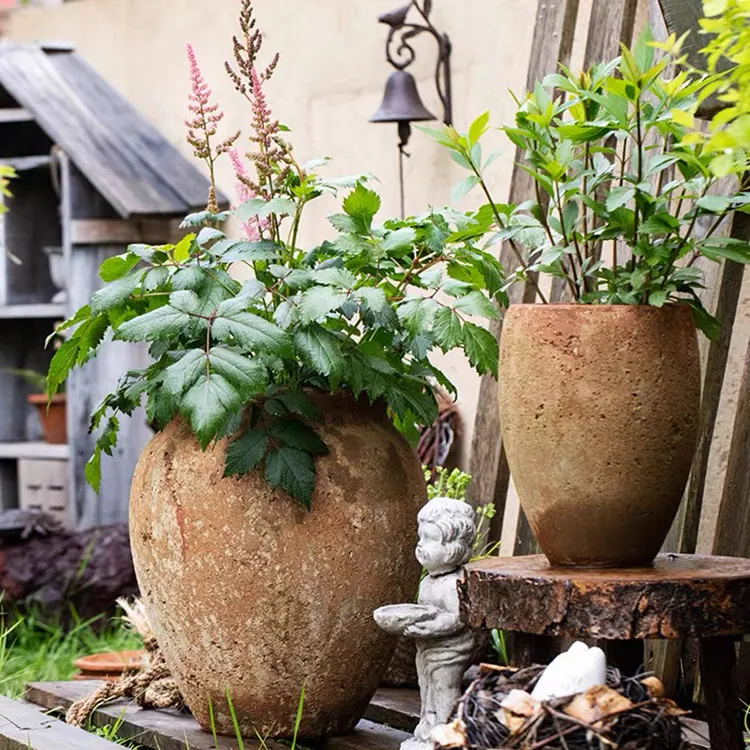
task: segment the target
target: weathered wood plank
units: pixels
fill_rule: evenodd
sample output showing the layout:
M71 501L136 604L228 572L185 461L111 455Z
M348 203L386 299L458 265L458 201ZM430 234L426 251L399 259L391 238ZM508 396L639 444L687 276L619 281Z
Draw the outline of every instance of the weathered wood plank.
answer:
M124 218L132 214L165 214L182 215L191 208L203 206L207 198L208 182L188 161L119 95L72 53L61 53L50 56L34 45L7 45L0 55L0 82L16 99L33 113L35 119L52 139L65 150L96 187Z
M183 232L179 228L180 220L157 219L157 220L141 218L126 220L90 219L81 219L73 220L71 226L71 240L74 245L98 245L107 244L126 245L132 243L165 244L169 242L176 242L183 236Z
M91 722L96 726L110 726L116 722L121 723L118 732L121 737L135 740L140 744L153 750L184 750L188 747L192 750L237 750L237 742L222 736L215 745L211 734L203 732L194 718L188 714L169 709L163 710L145 710L130 702L118 701L98 708L92 713ZM96 681L33 683L28 685L25 699L48 710L57 709L66 710L72 703L96 689L100 683ZM244 743L248 750L257 750L261 745L255 738L247 738ZM268 740L268 750L283 750L284 745Z
M747 351L740 390L738 395L734 426L728 459L726 477L719 512L717 528L713 544L715 554L742 555L750 554L750 346Z
M219 737L216 745L211 734L202 731L194 718L188 714L170 710L144 710L131 703L119 701L94 710L92 721L96 726L106 726L121 720L119 736L135 739L140 745L157 750L237 750L237 742L229 737ZM354 732L347 735L328 739L323 746L328 750L395 750L410 734L395 728L382 726L367 720L361 720ZM68 708L74 701L90 692L98 686L99 682L59 682L55 683L34 683L28 686L26 699L47 709ZM257 738L244 738L244 745L248 750L261 748ZM268 750L283 750L287 745L268 739L265 744Z
M473 478L468 495L473 503L495 502L497 516L503 517L509 479L509 472L500 434L496 381L488 374L481 379L478 401L479 406L475 420L469 471ZM570 60L579 4L579 0L561 0L554 2L539 0L538 4L526 85L530 90L536 81L555 71L560 62L567 64ZM518 166L522 156L517 149L514 163L509 200L513 203L520 203L534 196L533 178ZM532 301L536 296L533 287L516 285L509 291L513 302ZM499 259L506 269L513 269L517 264L511 247L507 242L502 245ZM490 324L490 332L499 339L502 325L501 321Z
M201 208L207 204L209 181L197 168L194 162L186 158L112 86L107 83L82 57L76 54L60 54L49 57L50 62L77 93L81 100L112 133L128 133L129 147L142 156L143 160L154 164L162 180L179 195L188 208ZM222 206L229 202L220 193L217 197Z
M377 690L365 712L364 717L373 722L385 725L408 732L413 732L420 718L420 699L418 690L402 688L382 688Z
M469 564L459 587L459 597L467 623L472 627L498 628L534 634L626 640L664 638L738 636L750 631L750 560L696 555L659 555L650 567L600 570L554 568L541 556L493 558Z
M0 695L0 750L85 750L113 750L113 743L47 715L35 706L12 700Z

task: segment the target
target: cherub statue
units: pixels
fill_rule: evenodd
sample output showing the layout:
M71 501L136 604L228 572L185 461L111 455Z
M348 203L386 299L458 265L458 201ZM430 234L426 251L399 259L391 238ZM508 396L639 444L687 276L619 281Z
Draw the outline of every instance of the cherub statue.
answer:
M435 498L427 503L418 514L419 536L416 557L426 571L419 588L418 603L391 605L375 610L374 617L378 625L389 633L400 634L415 638L417 642L417 668L421 698L421 715L414 736L401 745L401 750L432 750L431 732L436 726L447 723L460 697L463 674L470 663L475 647L475 636L465 625L460 615L457 585L464 564L469 560L476 533L474 508L462 501L446 498Z

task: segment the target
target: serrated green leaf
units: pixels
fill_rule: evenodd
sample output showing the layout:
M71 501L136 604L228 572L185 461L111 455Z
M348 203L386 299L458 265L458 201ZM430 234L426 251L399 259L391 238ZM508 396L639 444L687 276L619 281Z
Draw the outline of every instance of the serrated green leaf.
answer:
M203 227L195 238L195 243L204 248L208 244L217 242L226 238L226 236L224 232L213 227Z
M483 294L478 291L473 291L466 295L457 299L453 303L453 307L457 310L468 315L484 317L490 319L499 319L499 312L495 305Z
M117 280L121 278L135 267L141 259L133 253L126 253L105 259L101 264L99 270L99 275L102 281L109 283Z
M346 214L352 218L355 223L358 233L363 234L369 234L371 230L372 220L379 210L381 205L381 200L377 193L367 188L360 181L343 201L343 208Z
M283 329L261 317L248 312L227 312L225 305L220 305L212 326L212 337L229 344L234 344L253 351L260 351L284 356L291 352L291 342L288 335Z
M276 243L269 240L263 240L255 242L247 242L243 241L234 243L223 252L219 256L222 262L226 263L237 262L246 262L250 263L260 261L269 261L278 260L279 256L279 247Z
M184 353L179 360L165 369L163 375L163 384L166 390L173 396L178 398L189 388L194 384L206 366L206 356L204 350L193 349Z
M184 394L180 410L189 421L194 432L203 450L214 439L229 416L240 408L242 401L239 393L223 376L203 370L195 382Z
M144 272L144 270L131 272L107 285L93 294L90 303L91 310L93 314L98 314L109 310L126 302L139 285Z
M267 371L264 365L235 350L222 346L214 346L209 351L209 359L211 370L221 375L236 388L245 401L255 396L265 393L268 383Z
M457 314L448 308L442 308L435 313L433 321L433 332L439 345L444 351L448 351L460 345L462 341L462 325L461 320Z
M300 320L304 323L308 323L324 316L337 309L345 302L348 297L348 293L340 289L326 286L316 286L308 289L302 294L298 308L300 316Z
M266 479L272 487L280 487L304 507L309 509L315 484L315 466L312 457L303 451L287 446L281 446L270 451L266 459Z
M294 333L294 343L301 357L317 372L325 376L330 376L339 373L343 367L344 363L342 344L339 338L319 325L313 325L306 329L299 330Z
M182 263L190 257L190 253L193 241L197 238L195 233L191 233L184 236L174 247L172 251L172 255L175 261L179 263Z
M365 305L374 313L380 313L388 304L385 293L382 289L373 287L361 287L355 291L355 296L364 302Z
M463 329L463 341L465 351L470 362L480 375L490 371L497 378L499 351L498 343L494 336L487 330L472 323L466 322Z
M47 376L47 394L49 398L56 393L60 385L64 382L75 365L77 360L79 349L79 344L76 338L71 338L63 343L56 351L50 363Z
M313 421L318 420L320 416L316 408L306 393L299 391L284 391L276 394L276 398L283 403L290 412L298 414L307 419Z
M400 418L404 419L410 412L419 420L422 425L432 425L437 416L437 406L434 395L429 386L409 381L403 378L394 378L385 393L385 397L389 405Z
M356 277L351 272L344 268L334 267L315 270L311 274L312 279L316 282L320 284L333 286L348 290L353 288L357 281Z
M179 291L170 295L170 304L164 305L152 311L128 320L115 330L114 339L134 342L147 341L177 336L181 333L205 329L206 321L197 317L193 311L201 305L200 301L195 293L191 291Z
M293 215L296 210L296 203L290 199L282 197L276 197L269 201L258 198L254 198L240 205L235 212L237 216L241 221L245 222L254 217L263 218L267 217L271 214L280 215Z
M430 325L438 307L438 303L434 299L428 298L408 298L399 305L397 312L399 319L410 333L417 334Z
M243 475L253 470L263 460L269 441L267 434L259 429L249 429L228 444L226 454L224 476Z
M270 435L278 441L292 448L298 449L312 455L324 455L328 454L328 448L314 429L307 425L295 419L277 419L272 422L269 428Z
M299 313L295 304L288 300L283 300L274 311L273 315L275 323L283 329L287 329L293 325L299 318Z
M387 253L396 253L411 249L416 241L416 230L411 227L403 227L396 230L389 232L386 236L380 243L380 248Z

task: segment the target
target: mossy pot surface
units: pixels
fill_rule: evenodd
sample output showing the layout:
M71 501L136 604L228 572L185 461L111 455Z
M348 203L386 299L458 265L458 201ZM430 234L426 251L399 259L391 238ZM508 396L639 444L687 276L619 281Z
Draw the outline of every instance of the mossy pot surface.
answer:
M152 439L139 460L132 483L130 513L132 549L139 584L166 659L189 706L203 728L209 729L209 700L219 733L234 734L226 697L229 693L244 736L291 737L302 687L306 690L300 737L315 737L346 732L354 727L379 684L393 650L394 640L377 627L371 613L381 605L414 599L420 571L414 556L417 513L427 495L419 458L388 420L385 409L345 395L313 395L323 420L314 425L331 452L316 460L317 480L309 513L280 490L272 490L258 470L241 478L223 478L226 440L203 452L185 423L176 419Z
M500 347L499 372L499 403L503 440L511 472L523 509L542 549L552 564L572 566L628 566L650 563L658 553L678 509L690 470L697 437L700 394L700 370L696 329L687 306L512 305L506 313Z

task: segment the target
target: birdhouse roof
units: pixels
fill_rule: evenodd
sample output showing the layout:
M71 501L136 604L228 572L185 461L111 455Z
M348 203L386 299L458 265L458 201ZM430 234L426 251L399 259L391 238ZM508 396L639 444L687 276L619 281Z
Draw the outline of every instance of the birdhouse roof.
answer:
M20 106L28 110L47 136L66 153L90 182L123 218L140 215L159 216L181 216L206 205L209 183L192 162L187 159L122 96L69 46L3 43L0 47L0 84ZM219 196L220 203L226 205L226 198Z

